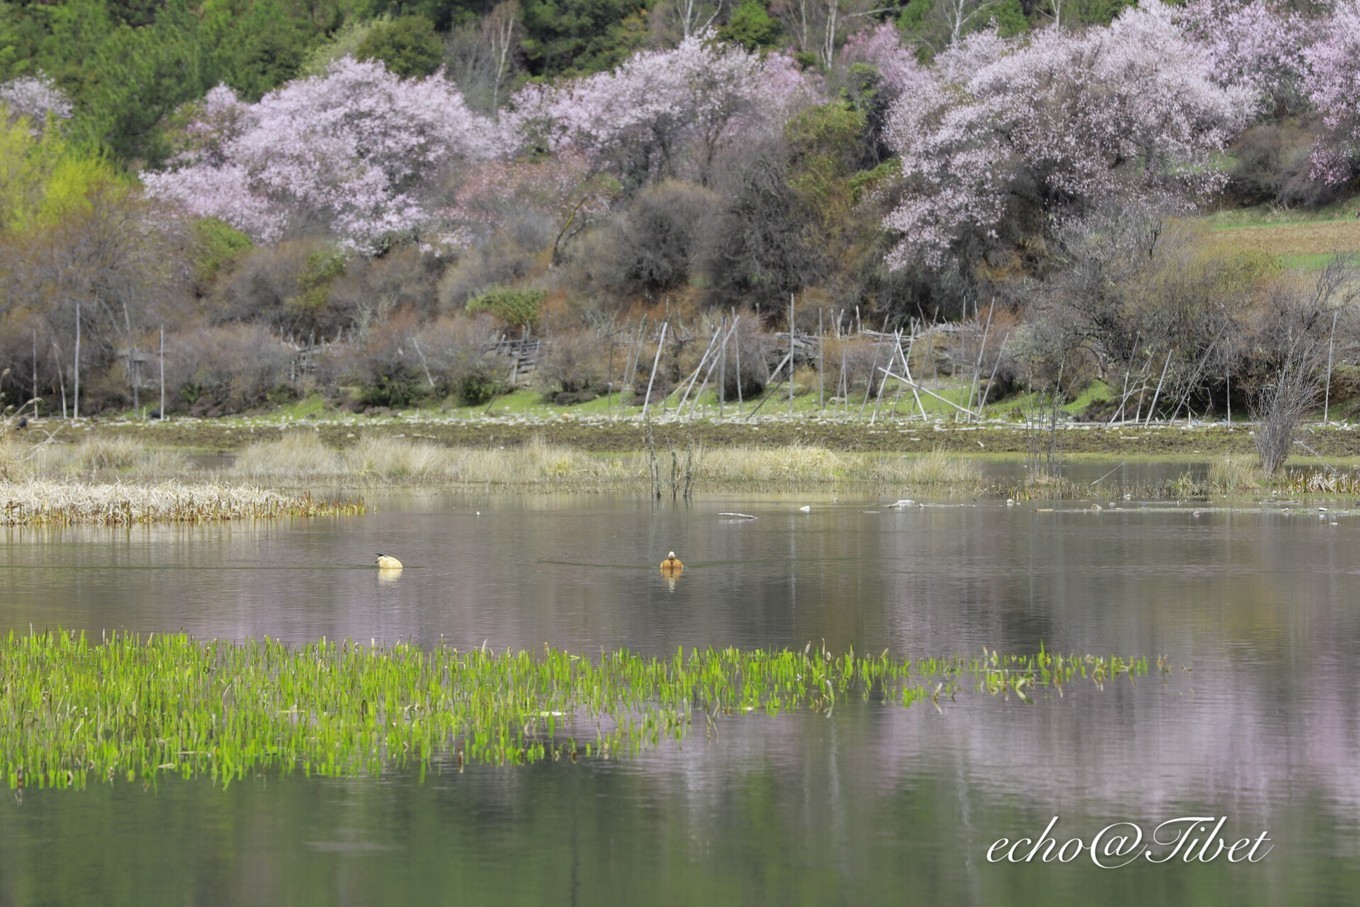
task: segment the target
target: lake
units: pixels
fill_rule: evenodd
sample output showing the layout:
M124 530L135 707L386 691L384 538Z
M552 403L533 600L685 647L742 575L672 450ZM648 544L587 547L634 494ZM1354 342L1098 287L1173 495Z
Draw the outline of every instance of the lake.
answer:
M963 904L1336 904L1360 902L1360 516L1347 505L1211 507L1203 503L931 501L893 507L894 495L721 496L656 506L642 498L403 492L368 496L377 511L361 518L197 527L1 531L0 628L184 633L205 638L347 639L432 646L565 649L589 655L616 648L667 656L680 647L827 648L913 656L1048 651L1168 657L1170 671L1041 693L1032 704L969 692L936 708L846 701L831 712L700 718L687 738L631 757L335 780L270 774L222 789L205 780L117 783L0 797L0 904L817 904L904 903ZM672 548L687 565L673 585L656 568ZM375 551L396 555L408 566L394 576L373 569Z

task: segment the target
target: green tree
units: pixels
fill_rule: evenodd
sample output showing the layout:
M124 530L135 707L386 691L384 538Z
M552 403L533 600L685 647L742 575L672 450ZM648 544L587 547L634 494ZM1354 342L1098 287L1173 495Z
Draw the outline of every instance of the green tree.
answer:
M204 0L200 42L208 61L206 69L211 75L210 83L225 82L248 100L256 100L270 90L297 76L311 47L320 40L320 29L309 20L290 16L278 0Z
M160 18L151 26L136 28L121 24L108 34L87 63L88 75L80 95L75 127L77 137L93 146L105 146L123 161L159 163L169 151L161 126L163 120L183 102L202 95L212 83L198 40L196 22L183 5L176 4L163 10Z
M356 47L355 58L362 60L376 60L382 62L390 72L405 78L429 76L439 68L443 54L443 43L430 20L422 16L404 16L399 18L376 23Z
M642 45L646 38L645 7L644 0L523 0L524 36L521 46L529 73L537 76L602 71L620 62L633 50Z
M53 226L69 216L89 210L96 187L117 182L115 170L102 155L85 151L69 142L54 123L49 123L36 135L26 118L10 122L0 107L0 233L22 234Z
M779 25L769 14L761 0L744 0L733 10L727 22L720 26L717 33L720 38L738 44L752 51L774 47L779 37Z

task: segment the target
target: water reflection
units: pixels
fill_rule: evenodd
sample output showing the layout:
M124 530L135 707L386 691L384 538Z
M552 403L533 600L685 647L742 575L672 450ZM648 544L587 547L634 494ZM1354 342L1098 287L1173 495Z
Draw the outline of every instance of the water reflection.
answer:
M685 903L748 900L841 903L930 898L943 903L1049 903L1079 894L1120 903L1161 902L1172 888L1231 903L1352 903L1360 868L1360 684L1353 667L1360 640L1360 517L1168 506L935 503L892 509L890 498L720 497L677 508L611 497L498 497L428 494L377 498L378 512L365 518L233 526L5 531L0 580L0 629L183 630L202 637L334 638L534 649L546 642L587 654L619 646L662 656L690 646L827 647L921 655L1028 649L1169 656L1171 673L1052 693L1034 705L970 696L936 710L843 701L832 714L697 718L691 737L634 759L338 782L268 778L222 790L168 780L152 793L122 782L77 794L38 793L0 805L0 903L32 903L41 889L60 903L134 903L158 892L196 903L367 903L446 899ZM1072 834L1090 834L1112 821L1148 823L1196 814L1225 815L1239 836L1270 828L1277 850L1259 866L1145 866L1111 874L1086 866L1006 867L986 863L985 849L996 837L1038 833L1054 814ZM683 552L684 571L658 572L657 551ZM375 569L372 551L398 552L400 573Z

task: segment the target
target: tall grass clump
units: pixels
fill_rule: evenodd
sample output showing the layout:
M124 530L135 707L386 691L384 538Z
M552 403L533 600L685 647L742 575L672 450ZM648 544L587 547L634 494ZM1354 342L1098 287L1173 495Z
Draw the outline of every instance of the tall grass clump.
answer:
M1214 461L1209 465L1206 480L1211 489L1218 494L1229 495L1253 493L1259 491L1265 477L1259 465L1243 458L1225 457Z
M41 440L33 439L18 440L11 437L0 439L0 464L11 464L7 470L0 466L0 478L31 478L40 477L97 480L151 480L183 475L188 462L184 454L174 450L145 444L135 439L120 437L100 437L84 438L74 443L59 443L50 435Z
M926 454L877 460L874 465L874 479L886 483L898 483L916 488L965 489L981 491L985 484L982 467L975 458L936 449Z
M587 658L545 646L541 651L366 646L325 641L293 648L276 641L199 641L184 635L113 635L93 644L82 634L51 632L16 635L12 630L0 643L0 773L12 789L84 786L90 778L152 781L162 774L210 778L223 785L265 772L331 776L376 775L393 769L461 770L466 763L512 764L636 754L667 739L681 739L696 720L712 728L725 716L806 709L830 713L840 702L929 703L939 710L969 691L1026 702L1085 680L1101 688L1107 681L1148 673L1147 658L988 653L970 658L906 659L807 648L800 650L680 649L664 659L618 650Z
M338 452L326 446L315 433L307 431L288 432L278 440L254 443L240 451L230 472L235 477L251 480L268 479L274 481L303 483L313 480L343 475L342 462Z
M838 482L852 477L854 457L813 445L787 445L773 448L740 447L704 449L697 471L700 482L739 486L768 486L773 490L790 486Z
M377 478L384 481L423 481L438 480L447 476L452 469L448 449L431 443L366 436L340 452L340 467L350 476Z

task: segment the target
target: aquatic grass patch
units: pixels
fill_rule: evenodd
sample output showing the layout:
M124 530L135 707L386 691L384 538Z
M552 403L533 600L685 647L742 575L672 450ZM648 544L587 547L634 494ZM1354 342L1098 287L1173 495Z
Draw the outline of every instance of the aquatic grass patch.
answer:
M980 494L986 487L982 467L976 459L967 456L935 449L929 453L896 458L876 458L871 462L872 468L871 477L873 481L887 483L899 483L919 488L944 489L961 489Z
M1360 495L1360 472L1355 469L1343 470L1324 466L1315 468L1293 469L1288 472L1283 482L1284 489L1294 494L1331 496L1340 495L1351 496Z
M1244 457L1235 458L1225 457L1210 462L1206 479L1211 489L1218 494L1234 495L1258 492L1266 478L1257 461Z
M116 526L163 522L190 523L364 514L366 508L362 500L334 500L314 497L309 494L288 494L249 486L202 483L190 484L171 482L156 484L96 484L32 479L0 484L0 525L41 526L103 525Z
M587 657L547 647L534 651L383 646L325 641L293 647L271 639L244 642L202 641L183 635L111 635L93 643L83 634L55 631L18 635L12 631L0 644L0 769L11 789L83 787L90 779L152 782L162 774L207 778L223 785L262 773L350 776L397 770L458 770L471 762L501 765L633 755L669 739L680 740L698 723L713 733L725 716L805 710L831 713L839 702L856 699L909 706L926 701L939 710L969 691L1023 701L1082 682L1098 685L1149 673L1148 659L1038 654L1017 656L984 650L982 656L915 660L807 647L800 650L680 649L667 658L647 657L621 649Z

